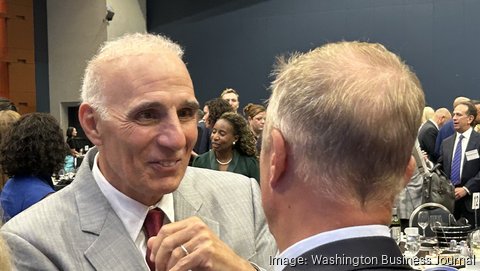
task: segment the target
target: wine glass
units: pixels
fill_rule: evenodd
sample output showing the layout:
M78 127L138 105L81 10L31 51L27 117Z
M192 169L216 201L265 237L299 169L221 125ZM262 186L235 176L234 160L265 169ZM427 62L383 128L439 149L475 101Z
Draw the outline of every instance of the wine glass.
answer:
M418 214L417 221L418 225L422 228L422 234L424 240L425 238L425 230L426 228L429 224L429 219L430 217L428 212L426 211L420 211Z
M442 216L440 215L431 215L429 220L430 228L435 235L434 236L436 239L436 241L433 247L434 251L434 252L436 255L440 255L442 252L442 250L438 243L438 238L436 238L438 234L443 232L441 228L438 228L442 226L443 222Z
M441 226L442 226L443 222L442 217L441 215L430 215L429 223L431 231L435 233L435 228Z

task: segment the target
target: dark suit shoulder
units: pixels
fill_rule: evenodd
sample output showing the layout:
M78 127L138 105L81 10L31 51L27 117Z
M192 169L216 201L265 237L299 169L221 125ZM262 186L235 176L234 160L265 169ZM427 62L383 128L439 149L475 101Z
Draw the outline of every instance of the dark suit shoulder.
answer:
M283 270L288 271L309 271L313 270L324 271L342 271L365 270L413 270L403 257L399 248L392 238L384 237L361 237L357 238L346 239L324 244L302 254L298 258L304 259L304 263L293 266L288 266Z

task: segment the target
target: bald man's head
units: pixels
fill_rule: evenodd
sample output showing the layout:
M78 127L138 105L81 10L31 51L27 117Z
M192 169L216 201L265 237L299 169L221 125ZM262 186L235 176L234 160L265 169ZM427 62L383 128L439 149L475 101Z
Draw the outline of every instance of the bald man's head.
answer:
M435 111L433 119L440 129L448 120L452 119L451 118L451 114L449 110L445 108L440 108Z

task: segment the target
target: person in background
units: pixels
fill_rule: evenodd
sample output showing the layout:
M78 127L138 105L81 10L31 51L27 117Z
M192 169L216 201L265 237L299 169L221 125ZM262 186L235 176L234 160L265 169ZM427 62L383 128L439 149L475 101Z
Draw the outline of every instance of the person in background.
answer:
M477 114L477 119L476 117L475 122L474 131L479 132L480 132L480 114ZM477 110L478 113L480 113L480 100L472 100L472 102L475 106Z
M233 109L234 112L238 112L239 104L239 94L235 90L231 88L226 88L228 89L223 90L220 97L228 102Z
M421 126L427 121L431 119L432 119L433 116L435 111L432 107L429 106L425 106L427 107L424 107L422 116L421 125Z
M0 111L7 110L11 110L17 112L19 111L17 109L13 102L6 98L0 97Z
M208 113L205 118L206 127L212 129L216 122L224 113L229 112L235 112L228 102L225 100L220 98L216 98L212 100L211 100L206 103L208 106Z
M438 133L439 129L441 129L447 121L448 122L451 118L451 114L448 109L444 108L438 108L434 113L433 118L429 119L423 124L419 130L418 136L418 140L420 145L421 150L423 150L427 155L429 160L434 163L436 162L438 157L435 154L435 148L436 140Z
M241 175L190 167L188 163L196 140L198 102L195 96L192 80L182 59L183 51L180 46L164 36L144 33L127 34L105 43L87 65L81 90L82 102L79 107L79 120L85 134L95 146L88 151L71 184L10 220L0 230L11 248L16 270L165 270L252 271L258 269L255 265L267 268L269 257L275 254L276 246L265 222L257 181Z
M22 116L17 122L13 123L10 129L6 132L0 145L0 164L7 175L11 177L7 182L0 195L0 203L4 210L4 215L3 220L6 221L14 217L21 212L44 198L54 192L54 188L52 178L53 173L57 173L63 166L65 156L68 150L64 140L63 134L56 119L47 113L31 113Z
M15 111L11 110L1 110L0 113L0 142L1 144L3 134L9 129L11 125L15 122L21 117L20 114ZM0 193L8 178L8 176L3 173L3 171L0 165Z
M243 108L244 115L248 122L250 130L252 131L254 135L256 140L256 144L257 154L259 154L261 150L261 137L265 122L265 114L266 108L262 105L249 103Z
M472 130L478 113L474 104L470 101L458 102L454 109L452 121L455 133L443 141L442 147L438 161L443 171L455 187L455 200L454 215L457 220L463 217L467 219L473 228L475 224L475 212L472 208L473 193L480 192L480 159L479 155L480 149L480 134Z
M217 120L223 113L228 112L233 112L232 108L227 101L220 98L216 98L206 102L204 108L205 113L203 117L203 122L198 122L197 127L198 133L197 140L192 153L192 157L194 158L199 155L208 152L211 148L211 130L213 126Z
M448 121L439 129L435 144L435 157L439 158L441 152L442 146L443 141L450 136L455 134L455 131L453 122L453 118ZM460 97L455 98L453 104L453 108L454 108L459 104L462 102L467 102L471 100L469 98L460 96Z
M205 168L222 171L228 171L241 174L251 178L259 179L259 170L258 161L256 157L255 140L251 131L250 131L244 118L233 112L226 112L216 122L212 130L211 139L212 145L212 149L208 152L195 158L192 164L195 167Z
M399 247L390 236L389 227L395 197L411 178L415 167L415 161L411 154L420 124L424 100L424 95L418 78L400 58L386 49L383 45L361 42L340 42L327 44L303 54L297 53L287 60L281 59L276 67L268 106L260 161L262 200L269 227L277 242L280 254L272 260L276 270L316 270L413 270L403 257ZM327 261L322 264L314 264L314 258L337 258L345 259L362 258L375 259L391 259L386 261ZM289 264L288 259L304 259L303 265Z
M81 155L79 151L83 147L79 146L79 143L76 137L77 137L77 131L75 127L68 127L66 133L67 139L66 141L68 145L70 150L70 154L74 157L77 157Z

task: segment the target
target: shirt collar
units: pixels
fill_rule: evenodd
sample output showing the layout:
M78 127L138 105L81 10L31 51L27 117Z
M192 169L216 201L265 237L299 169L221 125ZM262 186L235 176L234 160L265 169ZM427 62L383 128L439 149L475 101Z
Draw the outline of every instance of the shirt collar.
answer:
M468 142L469 137L470 137L473 130L473 129L471 126L469 129L462 133L457 132L456 138L457 137L458 139L460 135L463 135L464 138L467 139Z
M145 218L149 210L155 208L160 208L165 213L166 217L170 222L174 222L174 211L173 196L171 193L163 195L162 199L158 203L153 206L147 206L129 197L121 192L111 185L101 172L97 164L98 152L95 156L92 171L93 176L97 184L111 206L124 225L128 233L134 242L142 229Z

